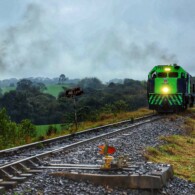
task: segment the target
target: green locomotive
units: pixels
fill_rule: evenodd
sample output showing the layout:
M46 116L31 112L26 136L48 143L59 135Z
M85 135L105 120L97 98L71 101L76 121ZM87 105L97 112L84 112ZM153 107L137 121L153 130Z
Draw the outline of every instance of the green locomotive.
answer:
M155 110L159 112L170 112L179 111L187 109L188 106L192 107L194 103L195 91L195 82L189 73L187 72L181 67L176 64L172 65L158 65L153 68L150 72L148 76L147 96L148 96L149 109Z

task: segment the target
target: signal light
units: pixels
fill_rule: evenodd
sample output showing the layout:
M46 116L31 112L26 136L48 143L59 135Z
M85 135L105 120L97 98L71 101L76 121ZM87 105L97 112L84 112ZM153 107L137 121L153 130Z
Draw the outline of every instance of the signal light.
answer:
M68 97L78 96L82 94L83 94L83 90L81 88L77 87L78 88L70 89L66 90L65 95Z

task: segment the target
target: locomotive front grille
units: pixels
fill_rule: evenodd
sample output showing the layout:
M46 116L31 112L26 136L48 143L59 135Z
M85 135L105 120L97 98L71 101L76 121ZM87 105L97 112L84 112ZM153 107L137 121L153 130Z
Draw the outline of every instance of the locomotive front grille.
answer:
M153 105L164 106L162 105L167 104L171 106L181 106L183 104L182 95L183 94L171 94L167 95L161 94L150 94L149 97L149 105Z

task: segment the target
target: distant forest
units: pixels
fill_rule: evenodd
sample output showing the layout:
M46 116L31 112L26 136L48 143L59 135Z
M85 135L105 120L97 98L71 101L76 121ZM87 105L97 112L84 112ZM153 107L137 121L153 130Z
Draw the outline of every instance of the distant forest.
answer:
M74 119L74 106L72 98L65 97L65 92L68 88L81 87L84 92L81 96L76 96L76 101L78 116L78 121L84 121L89 120L94 121L98 120L101 113L112 113L116 114L123 111L130 111L135 110L141 107L147 106L146 89L146 81L138 81L130 79L125 79L119 83L111 82L108 84L103 84L98 78L86 78L70 84L67 83L63 88L63 92L60 93L57 98L49 94L43 92L48 87L43 83L34 81L27 79L23 79L17 82L14 90L12 90L3 94L0 88L0 109L5 108L11 120L20 123L24 119L30 119L32 123L37 125L44 124L71 123ZM56 83L56 85L60 85L60 83Z

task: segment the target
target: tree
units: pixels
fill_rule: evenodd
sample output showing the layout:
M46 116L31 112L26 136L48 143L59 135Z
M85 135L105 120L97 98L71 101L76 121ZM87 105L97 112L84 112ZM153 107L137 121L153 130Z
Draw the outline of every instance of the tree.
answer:
M20 124L20 128L24 137L35 137L36 135L36 129L34 125L33 125L29 119L25 119L23 120L22 120Z
M6 126L9 121L10 123L10 120L6 112L6 110L4 107L0 112L0 135L3 136L5 135L6 131Z
M29 103L32 107L33 109L30 117L34 124L48 124L55 123L59 123L62 121L60 121L62 114L61 110L60 110L58 101L52 95L48 94L43 94L42 92L42 94L28 98Z
M60 85L64 84L64 83L67 79L65 75L63 74L61 74L59 78L58 84L62 84Z
M116 87L116 84L112 82L107 85L109 86L107 87L112 88Z
M17 145L24 144L31 138L36 136L36 131L35 127L31 122L30 120L26 119L22 120L20 124L16 124L15 122L12 122L7 114L6 110L4 107L1 111L0 109L0 149L8 148L9 147L13 147Z
M4 96L3 95L3 91L0 87L0 97Z
M123 100L119 100L114 103L114 104L118 112L125 111L126 111L128 107L127 103Z
M0 149L4 149L6 147L13 147L15 143L18 139L17 132L17 127L16 123L12 122L11 121L8 116L4 107L0 112Z
M0 104L2 108L5 107L12 120L16 121L14 122L19 122L23 119L25 118L29 118L31 114L32 110L32 106L30 105L28 100L27 95L24 91L16 91L14 90L9 92L4 94L4 95L1 99Z
M17 84L16 90L18 91L22 91L26 93L26 94L35 95L39 94L45 90L47 89L45 85L46 84L40 83L34 83L31 81L27 79L24 79L20 80Z
M16 90L21 91L21 90L26 91L30 91L32 89L33 83L33 82L27 79L24 79L20 80L18 83L17 81L17 85Z

